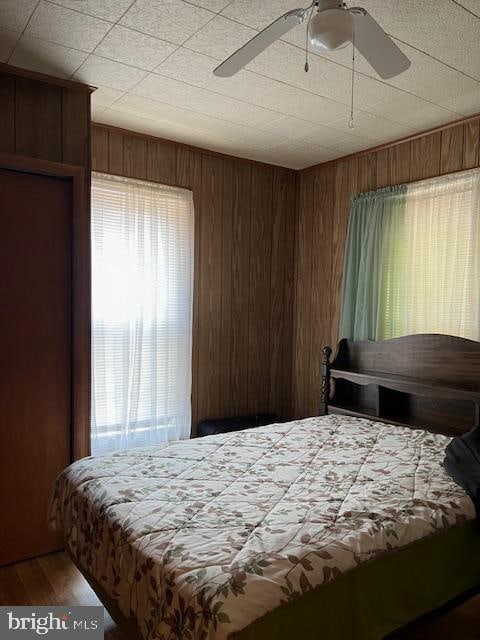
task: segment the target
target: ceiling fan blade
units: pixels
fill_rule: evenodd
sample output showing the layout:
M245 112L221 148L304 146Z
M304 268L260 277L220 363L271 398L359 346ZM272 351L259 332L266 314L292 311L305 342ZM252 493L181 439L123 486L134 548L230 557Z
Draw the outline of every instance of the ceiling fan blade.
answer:
M260 32L218 66L214 69L213 73L217 76L222 77L231 77L267 48L274 42L304 20L307 12L305 9L295 9L284 14Z
M391 78L401 73L410 67L410 61L367 11L360 8L351 8L350 11L353 15L354 23L355 45L358 50L366 59L381 78L386 79Z

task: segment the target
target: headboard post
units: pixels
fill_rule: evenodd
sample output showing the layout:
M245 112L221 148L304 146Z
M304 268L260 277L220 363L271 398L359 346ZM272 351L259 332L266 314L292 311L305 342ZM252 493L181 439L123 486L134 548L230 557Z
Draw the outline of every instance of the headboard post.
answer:
M330 368L331 367L330 358L332 350L329 346L325 346L322 351L323 353L323 361L321 367L322 384L321 389L321 398L320 411L319 415L326 415L328 411L328 405L330 398L330 383L331 379Z

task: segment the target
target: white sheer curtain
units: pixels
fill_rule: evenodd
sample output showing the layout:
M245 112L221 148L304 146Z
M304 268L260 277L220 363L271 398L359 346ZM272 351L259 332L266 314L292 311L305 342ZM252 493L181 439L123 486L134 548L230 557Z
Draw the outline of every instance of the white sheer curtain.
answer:
M390 241L390 247L384 259L384 281L388 282L382 339L417 333L440 333L480 340L480 170L476 169L418 182L407 186L402 227Z
M119 448L128 448L188 437L190 433L191 354L194 222L193 199L190 191L147 182L94 173L92 179L92 393L91 442L93 455Z

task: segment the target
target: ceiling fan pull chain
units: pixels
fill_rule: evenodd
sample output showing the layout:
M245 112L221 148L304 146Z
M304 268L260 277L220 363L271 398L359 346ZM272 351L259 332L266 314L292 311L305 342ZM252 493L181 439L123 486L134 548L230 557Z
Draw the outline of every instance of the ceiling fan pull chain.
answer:
M353 25L352 34L352 66L351 89L351 102L350 117L348 125L350 129L354 129L355 125L354 118L354 90L355 68L355 28Z
M311 8L306 30L305 51L305 63L304 68L305 72L309 72L309 64L308 60L309 52L308 46L309 30L310 23L313 13L313 11L315 7L315 3L313 3Z

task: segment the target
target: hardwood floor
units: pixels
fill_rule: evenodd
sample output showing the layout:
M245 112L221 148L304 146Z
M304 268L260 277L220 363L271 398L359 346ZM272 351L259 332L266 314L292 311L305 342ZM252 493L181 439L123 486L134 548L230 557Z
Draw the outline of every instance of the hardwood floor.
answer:
M65 553L59 552L0 568L0 605L97 605L101 604L97 597L84 578ZM480 640L480 594L446 614L432 621L423 621L415 624L413 628L395 633L389 640ZM128 636L121 631L105 611L105 639L110 640L128 640Z
M58 552L0 568L0 605L102 605L96 595L82 575L64 552ZM104 637L109 640L128 640L127 637L113 621L105 610L105 632Z

